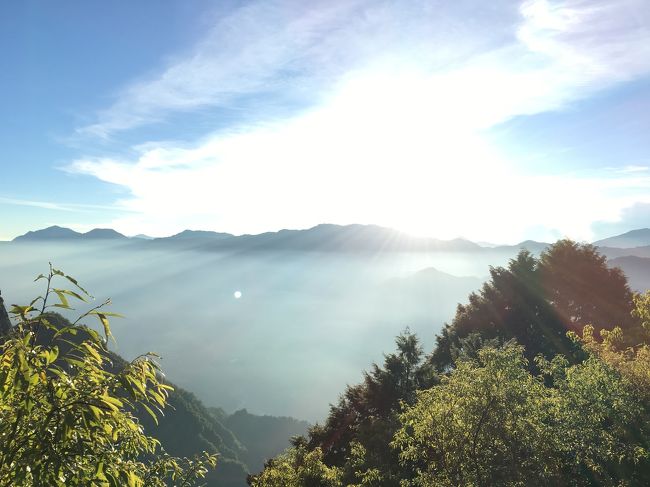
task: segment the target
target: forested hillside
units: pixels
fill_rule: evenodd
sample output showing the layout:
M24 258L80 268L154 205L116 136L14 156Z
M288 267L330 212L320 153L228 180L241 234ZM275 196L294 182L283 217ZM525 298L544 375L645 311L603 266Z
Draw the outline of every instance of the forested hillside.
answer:
M240 487L246 484L246 477L250 471L259 470L267 459L279 453L288 446L290 437L306 432L308 424L288 417L256 416L243 410L229 416L221 410L219 415L209 411L195 395L173 384L173 390L169 390L164 411L154 417L143 405L134 408L135 417L146 433L158 440L166 453L175 457L193 458L203 453L218 454L219 468L206 470L204 480L208 486L223 487ZM91 329L75 325L59 314L49 312L38 317L49 325L39 328L34 347L44 347L55 345L57 357L64 357L78 348L89 346L95 335ZM109 374L118 374L129 367L129 363L114 352L105 351L104 370ZM8 338L16 332L0 295L0 336ZM62 295L67 308L67 291L57 290ZM74 330L74 334L64 340L67 330ZM3 441L1 451L6 452L7 444ZM61 363L64 369L67 365L59 360L53 364ZM59 333L63 333L62 337L58 338ZM243 442L236 435L241 435Z
M478 293L472 293L440 335L432 352L425 355L417 337L407 330L397 337L397 350L385 356L384 364L373 366L360 384L348 387L323 423L315 425L305 437L294 439L292 448L268 463L262 473L249 479L251 486L359 486L628 485L641 486L650 483L650 347L650 295L633 295L621 271L610 267L594 247L563 240L546 249L538 259L524 250L505 267L491 268L491 278Z
M243 409L228 415L218 408L210 408L211 413L234 433L239 441L245 446L245 451L240 455L252 473L262 469L265 461L282 452L287 446L291 437L300 436L306 434L310 424L290 417L278 417L267 415L260 416L252 414Z

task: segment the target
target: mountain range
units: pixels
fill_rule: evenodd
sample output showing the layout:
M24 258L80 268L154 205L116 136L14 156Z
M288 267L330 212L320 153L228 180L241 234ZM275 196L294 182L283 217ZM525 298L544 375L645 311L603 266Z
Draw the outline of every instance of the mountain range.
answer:
M524 248L535 254L541 253L549 243L527 240L514 245L479 244L465 239L442 240L429 238L417 238L392 229L373 225L345 225L321 224L311 228L302 230L283 230L252 235L235 235L228 233L200 230L186 230L168 237L154 238L141 234L130 238L110 228L96 228L82 234L66 227L54 226L29 232L14 239L13 243L82 243L89 242L118 244L142 249L151 248L170 250L180 249L201 251L254 252L291 251L349 253L441 253L461 253L475 256L476 260L491 265L504 262L504 256L510 256ZM650 277L646 272L650 266L650 228L642 228L592 242L614 265L618 266L628 275L632 289L643 290L650 286Z
M650 228L643 228L634 230L618 235L593 242L593 244L599 247L630 248L641 247L650 245Z
M321 224L311 228L302 230L283 230L253 235L240 235L200 230L186 230L168 237L152 238L142 234L132 237L128 237L112 229L97 228L82 234L66 227L54 226L30 232L15 238L13 242L76 241L105 240L129 242L142 245L177 245L195 248L249 250L301 250L324 251L439 251L456 252L483 251L526 248L535 253L542 251L549 243L527 240L514 245L483 245L461 238L446 240L413 237L401 232L380 226L355 224L348 225ZM649 227L630 231L622 234L595 241L594 245L605 250L606 255L609 249L634 249L634 255L644 256L650 252L650 231ZM608 253L620 254L619 250Z
M80 233L68 228L57 226L51 226L44 229L34 231L30 231L23 235L16 237L13 241L21 242L30 241L65 240L74 240L78 239L89 240L104 240L127 239L124 235L112 229L95 228L85 233Z
M150 245L178 245L194 247L206 247L224 249L239 249L262 250L267 249L353 251L384 250L389 251L467 251L481 249L479 245L464 239L443 240L412 237L392 229L371 225L344 225L322 224L306 230L284 230L253 235L235 235L210 231L187 230L168 237L149 239L138 237L130 238L111 229L94 229L84 234L64 227L52 226L41 230L31 231L14 239L15 242L69 241L104 240L118 240Z

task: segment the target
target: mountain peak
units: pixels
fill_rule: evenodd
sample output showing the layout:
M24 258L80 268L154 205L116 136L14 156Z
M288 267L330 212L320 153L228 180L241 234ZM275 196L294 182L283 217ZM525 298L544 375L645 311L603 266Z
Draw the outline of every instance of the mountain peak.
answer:
M188 229L176 234L169 237L164 237L167 239L203 239L208 238L208 239L232 237L234 235L227 233L223 233L211 231L201 230L190 230Z
M54 225L40 230L30 231L23 235L16 237L13 241L30 241L53 240L62 240L79 238L81 234L71 229Z
M120 233L112 229L96 228L82 234L83 238L94 239L123 239L127 237Z
M600 247L631 248L650 245L650 228L642 228L629 231L622 234L600 240L593 242L593 245Z
M40 230L30 231L23 235L16 237L13 241L39 241L83 239L92 240L125 239L126 237L120 233L112 229L102 228L96 228L84 233L77 232L68 228L54 225Z

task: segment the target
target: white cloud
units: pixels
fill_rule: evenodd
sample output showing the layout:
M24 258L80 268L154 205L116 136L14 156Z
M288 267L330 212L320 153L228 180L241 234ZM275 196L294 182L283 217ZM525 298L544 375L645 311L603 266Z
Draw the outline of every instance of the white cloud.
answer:
M379 116L375 121L364 109L351 113L349 103L342 103L345 114L338 112L336 104L285 123L237 134L219 135L191 149L166 148L145 150L136 160L78 160L71 169L130 189L132 196L120 203L130 213L109 223L124 233L172 234L185 228L205 228L236 233L254 233L286 227L305 228L322 222L351 223L374 223L394 227L417 234L449 238L461 235L474 239L516 242L532 236L541 239L557 234L590 240L592 221L616 219L622 210L650 193L650 177L643 174L583 177L575 175L533 176L508 163L479 135L448 131L438 137L408 125L402 132Z
M530 0L522 4L521 11L525 20L518 31L518 38L533 52L544 54L570 71L565 75L568 81L573 78L609 83L631 79L648 71L650 52L650 12L646 0L568 0L564 1Z
M276 91L281 80L279 73L294 69L294 65L312 49L322 30L329 30L336 20L353 9L354 2L340 3L334 6L322 5L318 8L310 9L290 1L252 2L220 19L204 39L180 60L172 63L156 76L138 81L123 89L114 105L100 113L98 122L79 131L102 136L161 120L167 115L176 111L189 111L208 106L228 105L240 95ZM296 12L290 12L295 6Z
M484 130L514 117L557 109L619 82L633 79L650 71L650 36L641 0L625 0L601 2L536 0L523 3L514 22L506 3L491 4L497 13L486 23L461 1L444 13L429 2L327 2L307 8L296 2L256 3L224 19L188 59L172 65L158 78L130 86L88 131L104 135L163 118L171 112L225 104L242 94L314 89L314 103L297 115L272 121L261 112L257 121L216 133L190 145L145 144L134 159L81 158L67 169L129 188L131 196L117 203L132 213L111 222L121 232L163 234L194 226L241 233L289 227L300 228L323 222L383 224L418 233L445 237L464 236L483 240L514 241L530 236L532 230L589 239L593 221L617 218L623 208L644 199L650 190L650 179L642 173L581 177L574 175L535 177L505 158L490 144Z
M307 98L318 100L340 81L365 70L383 69L391 73L416 70L427 75L454 73L448 81L464 84L463 94L477 99L499 87L511 95L500 111L502 118L523 113L534 113L552 108L615 82L632 78L648 71L650 48L649 14L644 0L568 0L564 1L532 0L524 2L517 11L509 1L491 2L487 5L461 1L441 5L419 0L396 2L372 0L301 2L290 0L254 1L218 19L202 41L158 73L130 84L121 91L113 105L99 114L98 121L78 131L106 137L114 133L164 119L174 112L187 112L209 107L233 107L241 97L249 95L270 99Z
M637 165L627 165L621 169L621 172L626 173L637 173L646 172L650 171L650 167L649 166Z
M69 203L51 202L36 200L30 200L2 197L0 197L0 204L4 204L8 205L33 207L52 210L68 212L87 212L93 210L100 210L115 211L120 209L116 206L102 205L80 204Z
M202 41L158 73L133 82L122 89L113 105L99 113L97 122L79 129L80 133L107 137L115 133L154 122L160 122L173 113L199 110L206 107L233 107L244 95L264 96L266 103L275 96L283 100L293 98L317 100L339 78L349 72L375 65L389 64L396 69L414 62L422 66L428 66L457 61L458 56L466 55L483 46L493 44L500 33L496 20L489 25L471 26L463 22L462 14L469 8L481 11L477 6L466 7L465 2L447 6L444 11L423 0L413 0L397 3L385 0L329 0L306 2L291 0L252 1L218 20Z

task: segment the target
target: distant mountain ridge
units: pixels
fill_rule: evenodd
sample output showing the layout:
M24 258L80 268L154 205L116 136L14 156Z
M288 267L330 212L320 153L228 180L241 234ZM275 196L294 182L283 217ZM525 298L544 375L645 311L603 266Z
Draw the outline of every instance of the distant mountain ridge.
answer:
M217 239L234 237L234 234L216 232L212 231L196 230L186 230L168 237L157 238L154 240L176 240L199 239Z
M526 240L514 245L502 245L491 247L487 247L492 249L501 250L509 249L514 250L525 249L535 254L541 253L544 250L551 245L550 243L531 240Z
M23 235L17 237L12 241L50 240L71 239L79 238L82 234L70 229L58 226L53 226L43 229L34 231L30 231Z
M129 239L126 236L112 229L96 228L84 233L77 232L68 228L57 226L57 225L34 231L30 231L23 235L17 237L12 241L39 241L62 240L116 240Z
M129 239L120 233L110 229L96 229L83 233L57 226L29 232L14 239L13 242L39 242L68 240L72 241L95 240L129 240L140 245L172 245L219 249L272 250L360 251L474 251L484 249L480 245L464 239L443 240L413 237L398 231L380 226L354 224L348 225L321 224L306 230L284 230L253 235L236 236L228 233L196 230L187 230L171 236L148 240L140 238Z
M285 416L255 415L251 414L244 408L229 415L219 408L207 408L213 417L234 433L235 437L245 446L246 451L241 457L252 472L257 472L262 470L266 461L281 453L287 448L288 440L293 437L306 435L310 426L308 422Z
M646 257L632 256L622 256L610 260L609 263L612 266L619 267L625 274L629 281L630 286L634 291L643 292L650 289L650 258Z
M630 248L650 246L650 228L639 229L634 230L618 235L596 241L592 243L599 247Z
M86 233L80 235L81 238L88 239L126 239L126 236L112 229L104 229L96 228Z
M268 232L257 234L234 235L229 233L189 229L168 237L152 238L141 236L130 238L112 229L103 229L97 228L83 234L65 227L55 226L29 232L14 239L14 242L79 241L127 240L139 245L167 245L209 250L302 250L348 252L379 251L394 252L460 252L513 250L525 248L534 253L542 252L549 244L545 242L527 240L514 245L483 245L461 238L446 240L431 238L414 237L396 230L375 225L349 224L351 225L320 224L309 229L293 230L286 229L275 232ZM607 254L612 256L627 255L622 250L650 246L650 228L635 230L593 242Z

